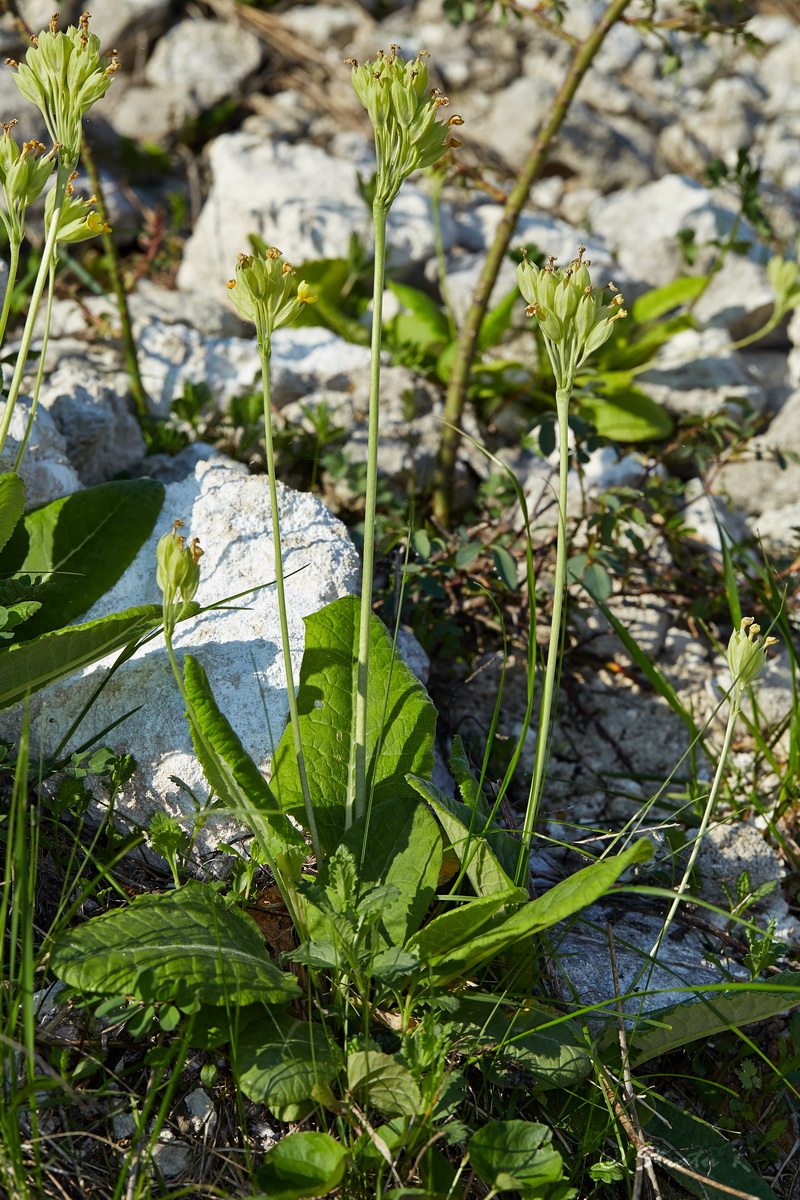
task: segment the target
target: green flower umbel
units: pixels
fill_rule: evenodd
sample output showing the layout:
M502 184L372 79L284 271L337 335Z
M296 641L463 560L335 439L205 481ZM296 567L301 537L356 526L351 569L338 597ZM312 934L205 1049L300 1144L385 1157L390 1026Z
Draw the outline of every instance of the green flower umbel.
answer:
M21 242L23 235L26 209L39 197L53 171L55 151L47 152L45 146L36 140L27 142L20 148L11 132L17 121L0 125L3 131L0 137L0 179L5 201L5 211L0 207L0 219L5 225L11 241Z
M354 59L347 60L352 67L352 83L358 98L367 111L374 130L377 164L376 201L389 207L403 182L415 170L431 166L438 161L449 147L460 143L449 138L450 127L463 124L461 117L453 116L444 124L436 120L437 109L450 103L436 88L427 93L428 78L427 53L422 52L413 60L405 61L397 52L400 47L393 45L388 56L380 50L374 60L361 65Z
M295 282L296 273L290 264L282 259L281 251L273 247L264 254L238 255L235 277L227 285L234 303L242 316L255 324L260 345L267 349L274 330L295 320L305 305L316 301L318 296L305 281Z
M176 622L196 593L200 578L199 561L203 554L198 538L192 538L187 547L185 537L177 532L183 527L183 521L176 520L171 531L160 538L156 548L157 566L157 583L163 594L163 609L165 630L170 637Z
M604 291L616 292L612 283L603 288L592 288L588 269L590 262L582 260L586 248L580 245L578 257L565 268L557 268L552 257L543 269L525 260L517 268L518 287L528 304L527 314L537 318L555 374L557 389L564 391L572 389L577 370L587 357L602 345L611 334L613 322L628 315L622 307L623 297L617 292L609 303L604 302Z
M108 60L100 55L100 39L89 31L89 13L83 13L77 27L71 26L64 32L57 30L58 14L51 19L49 29L34 37L22 64L7 58L7 64L19 67L16 79L21 94L39 108L44 118L49 135L58 148L63 162L74 165L79 158L82 118L95 102L104 95L119 64L115 58Z
M733 631L727 649L727 658L732 677L734 693L737 698L741 696L744 688L755 682L765 666L767 660L766 649L772 645L778 644L778 639L771 637L762 637L760 627L754 623L754 618L748 617L742 619L739 629Z

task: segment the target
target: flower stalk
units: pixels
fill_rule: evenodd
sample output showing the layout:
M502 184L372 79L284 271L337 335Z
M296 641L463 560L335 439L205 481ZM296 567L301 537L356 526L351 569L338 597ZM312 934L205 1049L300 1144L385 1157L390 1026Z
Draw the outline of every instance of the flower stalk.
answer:
M452 116L446 123L437 121L437 111L450 103L437 87L428 91L429 75L426 51L407 61L398 53L399 47L392 44L389 54L379 51L374 60L361 64L350 58L353 87L373 126L377 166L373 206L374 262L366 489L355 711L354 764L346 804L345 823L347 828L368 811L368 782L367 723L369 703L369 665L375 542L375 524L378 466L380 381L380 356L382 341L382 309L386 264L386 230L388 214L402 184L413 171L433 166L450 147L460 144L449 136L451 128L464 123L459 116Z
M517 884L526 878L534 826L540 805L549 753L549 742L559 657L562 645L567 573L567 541L566 530L569 462L569 406L578 369L610 336L614 322L626 316L622 298L612 283L601 289L592 286L584 246L580 246L578 256L565 268L557 268L552 257L543 269L528 261L523 250L523 261L517 269L518 286L528 305L526 313L537 320L555 377L559 454L559 475L556 558L550 633L538 720L535 763L524 820L516 874ZM609 302L604 298L607 290L613 294Z
M308 829L317 861L322 862L322 852L306 770L291 656L282 556L280 522L276 479L270 389L271 338L275 328L292 323L305 305L318 299L315 292L303 281L295 283L295 273L290 263L284 261L279 250L271 247L265 255L239 255L235 278L227 283L231 297L242 316L255 323L262 378L263 409L279 618L290 722Z

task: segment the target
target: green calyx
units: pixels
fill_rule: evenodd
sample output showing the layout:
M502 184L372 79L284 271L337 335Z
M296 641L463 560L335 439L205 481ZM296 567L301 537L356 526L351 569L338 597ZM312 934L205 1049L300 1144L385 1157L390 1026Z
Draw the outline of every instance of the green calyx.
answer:
M318 297L311 287L303 281L295 282L296 274L290 263L284 261L279 250L271 247L265 255L257 254L250 255L240 254L237 261L235 276L227 285L234 303L242 316L255 324L259 343L266 348L275 329L293 323L305 305L316 301Z
M11 130L16 124L16 120L1 126L3 133L0 137L0 178L5 200L5 213L0 213L11 240L21 241L24 230L25 209L38 198L54 170L54 151L47 153L45 146L37 141L25 142L21 148L12 135Z
M199 562L204 553L199 544L199 539L194 537L187 546L185 536L179 534L178 530L183 527L183 521L176 520L171 531L160 538L156 548L157 568L156 580L163 595L164 621L171 631L179 613L175 609L181 609L193 599L198 587L200 575Z
M65 31L57 31L57 15L51 20L49 29L32 38L32 47L26 52L25 61L19 64L7 59L9 65L18 66L16 80L20 94L40 108L50 136L58 148L62 161L69 165L77 162L80 150L82 118L92 105L104 95L119 64L116 59L108 60L100 54L100 39L88 29L88 14L83 14L77 27L71 26Z
M755 682L761 673L767 661L766 649L772 645L778 644L778 638L761 636L760 626L754 623L754 617L742 618L739 629L733 631L728 644L727 658L732 677L734 691L738 699L746 686Z
M450 128L464 123L457 115L444 124L436 120L437 109L450 103L436 88L427 93L428 77L427 54L422 52L413 60L405 61L397 52L399 47L393 45L388 56L380 50L373 61L360 64L354 59L347 60L352 67L352 83L358 99L366 109L374 130L377 164L376 202L388 206L394 199L403 181L415 170L433 166L449 148L460 144L449 137Z
M574 383L575 374L583 362L609 338L615 321L626 316L622 297L610 283L606 288L592 288L588 267L590 263L583 260L585 246L580 246L578 256L565 268L557 268L552 257L543 269L525 259L517 268L518 287L528 304L528 316L535 316L538 321L560 390L570 390ZM615 294L608 304L603 300L606 289Z
M61 207L57 239L59 243L77 243L88 239L101 233L111 232L111 227L103 221L98 212L91 207L96 201L96 197L90 197L87 201L74 196L74 190L70 181ZM48 193L45 203L45 222L48 229L52 220L57 192L55 188Z

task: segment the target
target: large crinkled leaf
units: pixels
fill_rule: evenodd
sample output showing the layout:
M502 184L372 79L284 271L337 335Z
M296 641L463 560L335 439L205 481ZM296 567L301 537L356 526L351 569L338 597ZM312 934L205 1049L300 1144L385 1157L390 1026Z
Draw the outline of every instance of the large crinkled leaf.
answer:
M477 992L462 996L453 1018L454 1033L464 1053L475 1054L490 1082L507 1085L506 1070L511 1069L518 1075L520 1071L533 1080L533 1086L538 1090L573 1087L592 1072L592 1063L587 1053L584 1035L579 1024L532 1002L517 1008L501 1004L496 997Z
M422 1103L419 1088L407 1068L390 1055L376 1050L354 1052L348 1055L347 1064L348 1090L358 1099L365 1109L376 1108L387 1116L415 1116L421 1111Z
M85 992L131 995L148 1003L170 1001L180 1007L193 1004L198 998L209 1005L284 1004L300 995L296 978L278 969L270 959L256 924L242 911L227 908L210 887L191 882L179 890L159 896L143 896L125 909L112 911L71 930L58 941L50 957L50 970L69 984Z
M133 560L153 529L164 500L164 485L152 479L133 479L102 484L55 500L29 511L20 522L0 555L0 573L21 572L44 576L48 586L41 610L26 622L22 636L29 639L63 627L84 613L113 586Z
M524 1196L542 1200L551 1193L549 1185L563 1180L563 1162L560 1154L552 1148L552 1131L544 1124L515 1120L504 1121L496 1120L487 1122L471 1138L469 1144L470 1163L478 1175L496 1191L516 1190Z
M631 1065L637 1067L653 1058L700 1039L707 1039L734 1026L751 1025L770 1018L800 1005L800 979L796 971L786 971L767 980L733 986L731 990L713 991L694 997L687 995L679 1004L647 1011L637 1028L628 1033L628 1043ZM605 1053L614 1053L616 1034L610 1030L600 1041L600 1049Z
M243 1024L232 1046L234 1067L241 1090L255 1103L264 1103L273 1110L310 1099L314 1085L328 1083L337 1075L343 1064L339 1047L319 1024L307 1019L297 1019L284 1014L267 1013L258 1014Z
M775 1200L776 1194L728 1140L715 1127L651 1092L646 1105L639 1108L639 1114L648 1134L664 1157L707 1179L761 1200ZM662 1160L658 1163L686 1191L705 1200L731 1200L731 1192L694 1178L686 1172L671 1168Z
M347 803L354 790L354 733L359 613L359 598L348 596L335 601L306 619L306 641L297 700L310 790L323 849L331 853L344 834ZM408 773L428 777L432 769L436 711L422 685L393 650L391 637L376 616L371 623L367 756L373 806L388 801L415 809L420 800L404 779ZM283 808L303 821L303 800L291 729L286 729L276 752L272 785Z
M467 937L460 928L464 910L480 911L479 905L487 905L487 900L472 902L436 918L411 939L408 947L418 949L421 958L433 971L439 982L444 983L470 972L516 943L561 921L600 898L628 867L652 856L652 846L646 839L642 839L620 854L601 860L569 877L535 900L521 905L509 916L500 915L498 903L493 911L487 906L485 919L475 924ZM487 899L503 901L503 892Z
M476 811L450 797L431 782L409 776L408 781L430 805L461 864L466 864L466 873L477 895L486 896L513 888L514 884L508 872L513 873L520 846L505 831L492 827L483 833L486 822ZM498 854L503 855L505 870Z
M5 545L12 534L24 511L25 493L24 481L17 475L11 472L0 475L0 550Z
M0 710L10 707L39 690L90 665L115 651L132 644L161 623L163 610L160 605L145 605L42 635L35 639L0 649ZM194 616L199 610L199 605L193 602L184 616Z
M346 1147L326 1133L315 1131L300 1131L282 1138L266 1153L262 1167L256 1171L254 1183L269 1200L309 1200L326 1195L339 1185L344 1175L348 1156Z
M442 839L435 819L421 802L414 807L387 801L373 807L367 817L356 822L345 832L342 842L352 851L359 866L358 876L362 894L372 886L387 884L397 889L396 897L387 901L382 911L380 931L391 945L401 946L420 925L434 896L442 861ZM367 829L366 841L364 845L365 825Z
M195 657L187 655L184 661L184 679L189 707L188 716L194 747L208 782L233 816L249 825L260 839L284 878L296 879L308 849L302 835L289 821L257 766L244 748L237 734L218 707L205 671Z
M634 442L664 439L672 433L674 423L668 412L664 408L638 388L631 387L624 390L611 390L608 395L587 395L580 398L580 413L591 420L600 435L622 442Z

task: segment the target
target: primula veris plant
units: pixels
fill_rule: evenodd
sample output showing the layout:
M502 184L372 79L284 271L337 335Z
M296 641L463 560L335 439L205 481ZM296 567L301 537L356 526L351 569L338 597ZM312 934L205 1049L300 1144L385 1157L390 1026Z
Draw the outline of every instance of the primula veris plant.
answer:
M267 344L275 329L293 323L305 305L317 301L317 295L305 281L296 282L296 274L290 263L284 260L279 249L272 247L264 254L239 254L235 270L235 277L228 282L230 296L242 316L256 326L259 344Z
M21 148L10 131L18 124L15 120L1 126L3 134L0 138L0 176L4 197L4 211L0 209L0 217L6 228L10 241L22 240L26 210L40 195L52 173L55 165L55 148L48 153L44 144L34 140L24 143Z
M172 530L161 537L156 548L157 566L157 583L163 595L164 625L171 635L177 620L186 612L197 590L200 577L199 563L203 553L197 537L192 538L187 546L186 537L177 531L183 527L183 521L175 520Z
M77 243L88 239L101 233L111 232L111 227L103 221L96 209L92 207L97 202L96 197L92 196L85 200L75 195L72 180L78 176L74 172L67 185L65 197L60 211L57 238L58 243ZM54 188L48 193L45 203L45 219L48 226L53 219L56 200L56 192Z
M392 44L389 54L379 51L373 60L360 65L356 59L347 60L352 66L352 81L357 97L367 111L374 130L377 165L376 200L387 206L393 202L403 181L415 170L433 166L451 146L460 144L449 137L449 128L463 124L462 117L453 116L446 122L437 121L437 110L450 104L448 98L435 88L428 92L429 76L426 51L420 52L415 59L407 61L398 54L399 46Z
M581 245L577 257L565 268L557 268L552 257L543 269L528 261L523 248L523 262L516 268L519 290L528 303L527 314L537 319L554 372L558 390L572 389L577 370L610 336L613 322L628 315L622 307L623 299L610 282L606 288L592 287L588 267L592 264L582 259L586 248ZM604 302L605 290L615 293L609 303Z
M779 643L777 637L761 636L760 626L754 623L754 617L742 618L739 628L732 632L727 649L727 660L731 672L733 691L739 698L745 688L755 682L762 672L767 660L766 650L771 646Z
M40 109L53 142L58 148L61 160L75 166L79 157L82 132L82 119L96 101L104 95L119 64L115 58L107 59L100 54L100 39L89 31L89 13L82 13L78 27L71 26L65 31L58 31L58 14L54 15L47 30L32 38L32 45L21 64L9 59L6 63L17 67L17 85L22 95Z

